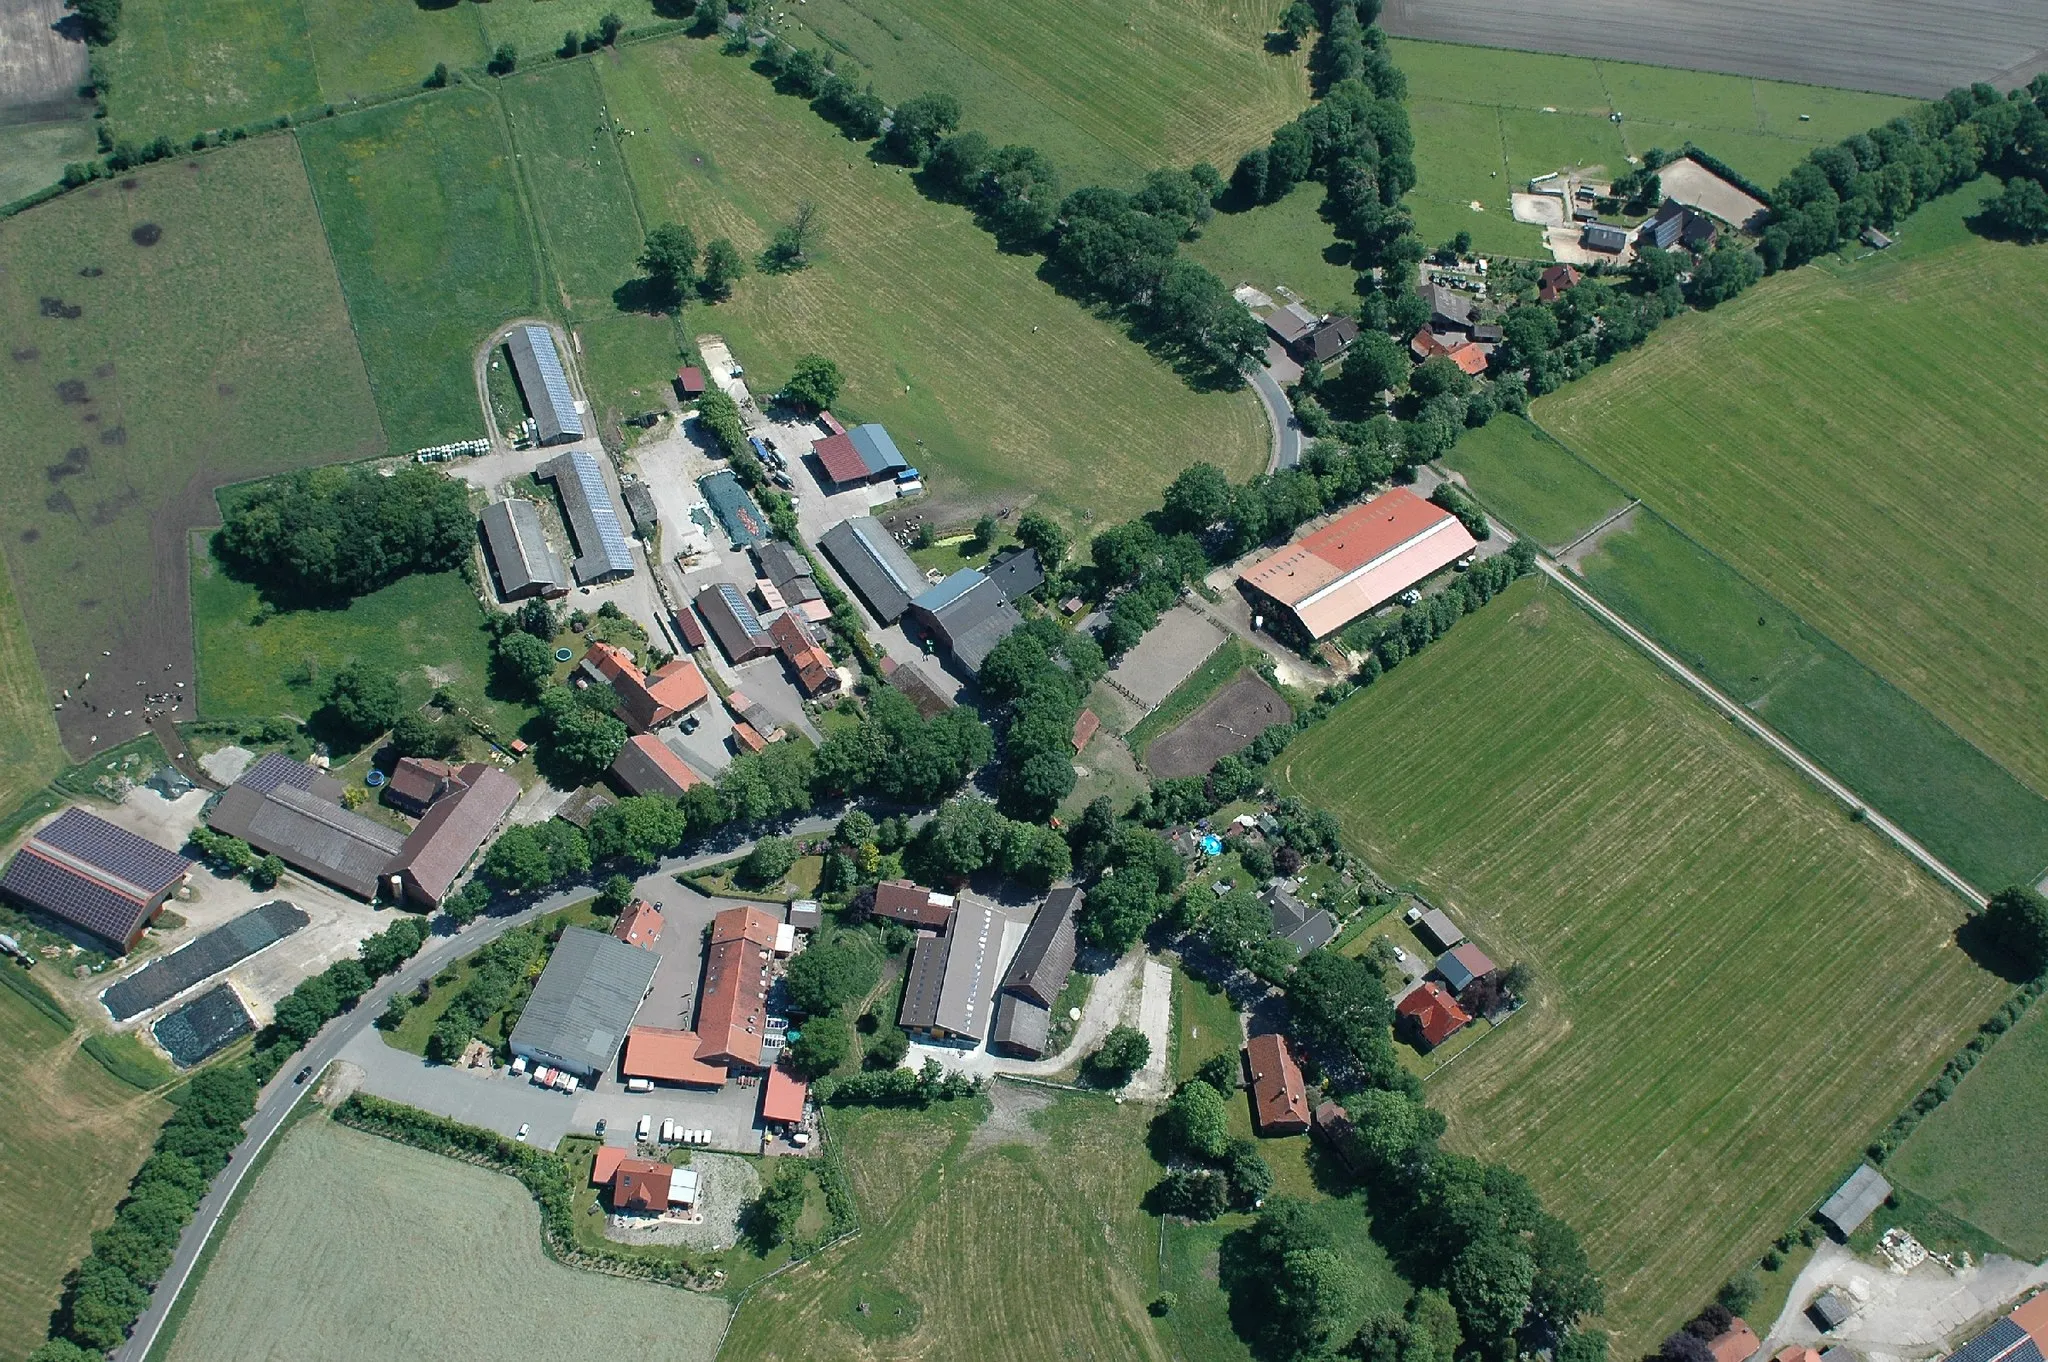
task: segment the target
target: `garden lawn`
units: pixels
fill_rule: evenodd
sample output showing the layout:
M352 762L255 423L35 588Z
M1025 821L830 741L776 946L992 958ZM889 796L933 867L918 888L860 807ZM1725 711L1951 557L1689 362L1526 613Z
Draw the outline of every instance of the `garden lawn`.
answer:
M474 371L475 354L495 328L516 318L541 313L540 263L520 196L498 103L491 94L467 88L326 120L298 135L391 446L401 450L481 436L484 426Z
M1947 1102L1929 1115L1886 1165L1887 1175L2011 1245L2032 1260L2048 1256L2048 1132L2041 1094L2048 1081L2048 1009L2037 1001L2016 1027L2004 1036L1964 1079Z
M725 335L758 392L773 392L808 350L833 356L847 377L840 415L884 422L905 454L927 473L941 524L968 506L1040 501L1071 521L1108 523L1156 506L1161 490L1183 466L1205 459L1241 478L1263 467L1269 444L1263 415L1251 391L1198 394L1124 334L1037 279L1037 258L1006 254L960 208L923 199L900 168L876 164L796 99L775 94L767 81L705 40L679 39L630 47L599 69L610 114L639 133L623 140L627 163L646 221L682 220L703 240L728 235L751 261L802 199L816 203L823 229L814 264L796 274L749 274L728 304L690 307L686 327Z
M312 1118L290 1129L231 1222L166 1357L231 1362L288 1355L309 1362L376 1356L513 1360L541 1356L620 1355L655 1362L710 1362L726 1308L710 1296L563 1267L542 1255L537 1208L515 1179Z
M1540 582L1524 581L1363 693L1276 761L1276 785L1338 815L1348 844L1396 881L1420 883L1498 962L1526 961L1539 981L1531 1009L1431 1082L1431 1101L1449 1115L1451 1146L1503 1162L1531 1179L1551 1209L1577 1227L1607 1285L1608 1317L1623 1355L1651 1347L1828 1190L1828 1184L1994 1005L2004 987L1952 945L1965 907L1779 762L1735 734L1645 658Z
M1027 5L981 0L932 5L912 0L809 0L782 34L793 43L805 44L804 26L861 65L891 104L929 89L953 93L963 105L963 126L982 131L994 142L1037 145L1060 168L1069 189L1092 183L1132 186L1155 168L1208 161L1228 174L1239 156L1307 106L1306 46L1297 54L1273 54L1264 45L1285 0L1053 0Z
M1771 187L1812 149L1866 130L1906 111L1916 102L1896 97L1638 64L1393 38L1389 50L1407 78L1420 181L1408 200L1420 233L1433 245L1464 229L1479 250L1522 255L1542 254L1542 228L1512 221L1509 193L1525 189L1530 177L1573 166L1600 166L1617 176L1653 147L1675 152L1689 140L1761 185Z
M7 688L16 703L52 702L97 670L104 707L140 698L133 681L187 676L186 531L216 519L211 490L224 482L383 452L384 440L299 156L288 139L272 136L86 188L0 223L0 319L10 340L0 367L0 403L12 418L0 515L8 569L49 690ZM77 703L59 715L78 755L119 740Z
M78 1034L31 1003L19 989L42 990L11 961L3 962L10 978L0 982L0 1048L9 1058L0 1069L0 1148L5 1150L7 1177L0 1184L0 1215L7 1227L8 1252L0 1257L0 1359L17 1362L41 1342L65 1275L87 1252L92 1232L110 1222L114 1208L171 1109L162 1100L136 1092L77 1049Z
M1291 290L1320 312L1356 308L1356 272L1351 268L1352 250L1336 239L1333 226L1320 216L1326 192L1320 184L1307 182L1279 201L1238 212L1216 214L1201 230L1200 236L1183 247L1183 254L1212 270L1233 288L1246 282L1275 297L1279 288Z
M1923 705L2038 791L2048 791L2048 601L2038 586L2048 578L2048 447L2040 439L2040 413L2048 401L2048 348L2023 343L2048 301L2048 274L2026 249L1964 235L1959 221L1995 184L1980 183L1917 214L1900 228L1905 243L1928 237L1923 249L1778 275L1714 312L1686 315L1660 329L1644 347L1534 406L1536 421L1591 463Z

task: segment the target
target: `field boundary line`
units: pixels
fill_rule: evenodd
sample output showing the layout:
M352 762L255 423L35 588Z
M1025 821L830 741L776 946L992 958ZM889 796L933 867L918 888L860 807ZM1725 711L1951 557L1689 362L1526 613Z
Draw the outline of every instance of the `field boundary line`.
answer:
M1563 556L1631 512L1643 506L1641 499L1632 497L1626 505L1606 517L1594 526L1557 551L1557 556Z
M1576 581L1547 556L1538 555L1535 566L1547 578L1559 584L1577 602L1660 664L1733 722L1745 729L1836 799L1975 907L1982 909L1989 900L1968 881L1885 816L1872 809L1853 790L1701 676L1689 668Z

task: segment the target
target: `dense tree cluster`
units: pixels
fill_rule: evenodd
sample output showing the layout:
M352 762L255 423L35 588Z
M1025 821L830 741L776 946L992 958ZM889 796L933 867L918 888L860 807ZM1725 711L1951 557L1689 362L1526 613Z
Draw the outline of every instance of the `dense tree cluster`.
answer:
M1106 874L1090 889L1076 920L1077 929L1088 943L1120 954L1137 941L1165 909L1185 876L1185 868L1178 853L1161 837L1137 823L1118 827L1106 847Z
M590 840L583 831L563 821L553 819L537 824L515 824L505 829L487 852L476 874L501 892L512 895L531 895L587 873L591 864Z
M566 786L584 783L608 770L629 737L627 727L612 713L619 699L610 685L592 684L580 689L569 685L555 685L542 692L538 700L539 720L545 733L539 757L548 773Z
M423 465L407 464L388 477L365 468L335 467L298 472L268 481L228 507L215 541L216 552L237 576L258 583L268 594L311 602L338 602L372 592L412 573L452 570L467 560L476 529L463 484Z
M822 1100L838 1105L861 1105L924 1108L938 1101L951 1101L979 1094L982 1082L957 1071L944 1070L935 1059L927 1059L919 1071L896 1067L873 1069L827 1082L814 1089Z
M454 1063L491 1018L505 1014L504 1032L509 1035L518 1011L552 948L552 942L534 925L509 930L471 957L469 976L436 1023L427 1043L429 1056L443 1063Z
M1049 827L1005 817L994 805L970 794L949 800L921 830L909 853L932 881L969 877L985 869L995 869L1007 878L1042 888L1065 876L1072 867L1067 841Z
M892 686L874 687L858 725L834 731L816 755L816 782L820 789L850 794L868 792L897 803L928 804L957 789L973 771L988 761L995 747L988 728L966 707L952 707L926 720L908 697Z
M1073 731L1088 690L1107 668L1102 647L1088 634L1063 629L1049 619L1037 618L1016 629L992 650L978 674L985 700L1005 707L1001 801L1007 811L1033 821L1045 821L1075 785Z

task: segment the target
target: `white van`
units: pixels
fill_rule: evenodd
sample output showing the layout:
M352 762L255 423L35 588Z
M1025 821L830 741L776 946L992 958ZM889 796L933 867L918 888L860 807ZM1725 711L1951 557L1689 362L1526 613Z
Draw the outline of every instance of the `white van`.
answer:
M643 1114L639 1119L636 1130L636 1139L643 1143L648 1140L652 1123L651 1115Z
M675 1124L672 1119L665 1118L661 1126L660 1140L664 1145L676 1142Z
M653 1086L652 1080L645 1078L633 1078L628 1080L626 1087L628 1092L637 1093L651 1092Z

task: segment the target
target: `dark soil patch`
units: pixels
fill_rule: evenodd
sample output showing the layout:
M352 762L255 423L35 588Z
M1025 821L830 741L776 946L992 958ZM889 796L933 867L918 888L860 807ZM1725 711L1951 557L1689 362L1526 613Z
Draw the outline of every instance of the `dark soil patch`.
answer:
M77 446L68 450L61 462L46 465L46 478L54 484L64 479L84 473L90 467L91 455L87 446Z
M15 363L29 363L38 359L40 355L39 349L35 347L26 347L12 350L11 357Z
M132 190L138 187L139 183L138 178L130 177L120 181L120 187L125 190Z
M55 393L61 401L67 404L82 404L90 401L89 391L84 381L76 378L59 381L55 386Z
M112 497L95 502L90 521L95 527L103 527L113 524L126 510L140 502L141 498L140 492L132 488Z
M111 378L115 372L115 365L110 362L99 364L94 370L94 376L101 379Z
M102 268L95 266L88 266L81 268L78 272L80 277L85 278L94 278L101 277L103 273Z
M32 544L38 541L41 537L39 529L31 527L21 531L19 538L22 543Z
M224 398L232 398L235 394L235 388L229 384L222 383L217 385L217 396Z
M127 441L127 435L124 426L115 426L102 431L99 438L102 444L117 446L124 445Z
M53 513L64 514L75 514L75 504L67 494L61 491L56 491L49 494L45 500L45 508Z
M71 320L82 316L82 305L67 305L61 298L45 296L39 299L40 314L44 317Z
M144 223L131 230L131 240L139 247L152 247L162 239L162 229L155 223Z
M1243 750L1267 727L1293 719L1288 703L1258 674L1247 669L1184 721L1155 740L1144 755L1145 765L1157 778L1172 779L1206 774L1221 757Z

